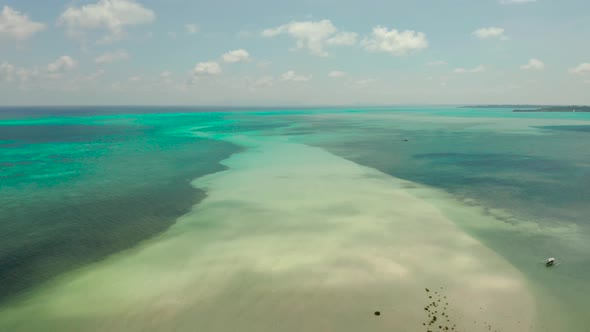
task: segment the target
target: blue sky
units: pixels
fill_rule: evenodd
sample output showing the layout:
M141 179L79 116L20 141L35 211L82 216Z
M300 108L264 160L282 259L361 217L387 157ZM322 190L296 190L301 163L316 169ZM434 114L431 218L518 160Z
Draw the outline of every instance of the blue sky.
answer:
M333 0L295 1L81 0L67 1L12 0L0 2L0 105L85 104L278 105L523 103L590 104L590 3L586 0L474 0L361 1Z

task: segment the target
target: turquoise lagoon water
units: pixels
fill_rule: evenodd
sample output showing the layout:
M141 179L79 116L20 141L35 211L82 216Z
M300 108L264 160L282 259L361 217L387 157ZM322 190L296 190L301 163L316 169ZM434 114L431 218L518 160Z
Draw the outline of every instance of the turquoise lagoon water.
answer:
M163 231L204 197L205 193L189 186L193 178L224 169L218 162L241 149L237 146L223 142L171 134L167 132L199 121L199 116L121 115L95 116L91 110L73 110L64 114L53 110L27 109L0 112L6 119L0 121L0 182L0 237L0 299L4 299L32 289L39 283L43 283L64 272L104 258L110 254L132 247L139 242ZM203 121L215 121L216 115L202 114Z
M524 275L537 298L539 316L547 315L557 307L563 330L584 331L590 293L590 131L590 113L514 113L509 109L473 109L449 107L401 107L358 109L265 109L261 110L189 108L114 108L60 108L0 109L0 306L5 309L36 299L39 290L45 289L61 278L98 263L117 253L125 253L166 231L174 222L207 196L207 189L191 187L190 180L224 170L222 160L253 148L246 143L251 138L291 142L317 148L350 161L440 192L435 196L427 194L422 198L436 206L462 229L501 256ZM553 269L545 269L541 261L548 257L557 257L560 265ZM531 329L552 331L540 323Z

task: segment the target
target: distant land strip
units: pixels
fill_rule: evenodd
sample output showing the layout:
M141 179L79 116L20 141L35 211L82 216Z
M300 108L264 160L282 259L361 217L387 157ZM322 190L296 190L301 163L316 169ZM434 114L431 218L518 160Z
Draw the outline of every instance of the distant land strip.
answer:
M544 107L537 109L516 109L512 111L514 112L590 112L590 106L554 106L550 107Z
M590 106L578 106L574 105L564 106L533 105L528 105L525 104L521 105L480 105L464 106L460 106L460 108L513 108L513 112L590 112Z
M459 108L511 108L515 109L520 108L533 108L537 109L541 108L550 107L550 105L539 105L519 104L491 104L487 105L471 105L459 106Z

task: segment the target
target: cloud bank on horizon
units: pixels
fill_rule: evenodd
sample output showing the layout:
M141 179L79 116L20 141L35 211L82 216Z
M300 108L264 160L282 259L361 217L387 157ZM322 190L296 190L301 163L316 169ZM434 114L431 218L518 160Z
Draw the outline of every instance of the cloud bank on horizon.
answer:
M341 1L338 8L325 4L306 5L292 0L277 5L264 0L255 0L248 3L232 2L232 15L224 5L209 0L179 4L175 1L141 0L100 0L62 1L61 6L30 0L9 0L0 11L0 97L3 105L56 104L260 104L339 104L452 103L590 103L590 45L582 41L590 34L590 3L584 0L567 0L559 3L542 0L494 0L477 2L462 0L453 5L430 0L427 14L423 5L408 1L375 2Z

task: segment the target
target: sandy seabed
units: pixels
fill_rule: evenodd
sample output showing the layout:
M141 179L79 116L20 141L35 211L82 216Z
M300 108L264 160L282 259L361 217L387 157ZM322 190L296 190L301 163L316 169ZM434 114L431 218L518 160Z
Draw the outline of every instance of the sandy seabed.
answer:
M408 189L415 185L335 156L323 150L273 137L261 138L244 136L231 138L233 142L248 146L248 150L224 161L229 170L196 179L194 185L207 191L209 196L166 232L134 249L113 256L106 260L66 275L17 301L0 308L0 331L231 331L447 331L535 331L535 304L526 282L518 271L502 258L465 233L431 204L410 194Z

